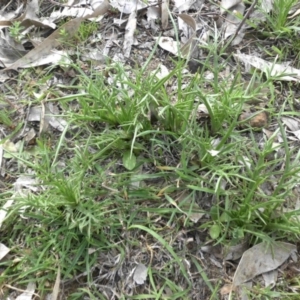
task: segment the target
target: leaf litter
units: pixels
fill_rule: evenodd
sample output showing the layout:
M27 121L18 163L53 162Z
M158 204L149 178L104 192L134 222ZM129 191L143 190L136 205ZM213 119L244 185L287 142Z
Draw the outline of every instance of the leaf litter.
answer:
M230 44L234 46L244 45L248 26L243 21L249 8L241 1L221 1L220 6L213 6L205 1L176 1L174 7L168 1L156 2L128 1L104 2L92 1L88 7L85 1L69 1L67 5L51 12L48 17L40 18L38 1L21 4L15 12L2 11L1 16L2 27L1 46L1 62L3 66L1 81L6 82L10 77L6 72L47 65L56 65L68 68L72 61L73 51L61 50L65 45L64 33L68 39L76 34L81 24L89 18L99 22L105 21L107 25L115 23L120 27L116 32L101 31L101 35L106 36L105 48L105 56L116 61L131 62L133 55L141 66L146 60L148 55L156 43L165 51L157 60L164 65L156 64L153 69L160 67L162 73L157 73L158 78L167 77L172 65L168 60L170 54L189 60L197 59L203 55L203 50L198 51L214 34L221 35L224 43L234 37ZM265 276L266 285L276 285L276 274L272 273L287 261L290 256L297 248L293 245L276 241L276 247L270 249L263 244L258 244L247 250L247 243L236 244L226 249L223 247L202 249L203 263L209 266L209 260L220 270L215 271L219 278L226 278L221 262L223 260L235 261L242 257L234 273L232 284L236 287L261 275ZM141 263L135 265L141 254L150 260L154 258L144 249L138 250L128 247L133 258L125 259L120 263L120 257L114 252L101 253L103 261L92 269L99 271L98 282L109 281L110 277L119 276L124 284L123 292L130 294L135 284L142 286L147 283L147 266ZM235 49L233 53L237 63L242 63L245 67L245 74L255 71L261 71L268 77L273 77L279 81L299 82L299 69L290 66L288 61L268 60L261 58L256 52L249 54L242 53ZM55 131L63 132L68 124L59 114L61 108L58 104L46 101L42 106L30 106L24 129L31 136L26 142L34 141L36 133L30 124L39 123L39 134ZM186 217L196 224L206 216L192 199L183 200L181 194L173 199L169 198L170 204ZM40 44L33 44L28 48L29 39L24 39L20 42L14 41L5 28L12 25L17 19L30 36L38 35L37 29L44 33L51 29L52 33L44 38ZM207 241L208 236L202 237L199 232L189 236L187 232L181 231L173 242L176 249L182 249L188 246L195 250L194 256ZM25 175L15 179L15 193L38 192L37 183L33 177ZM282 116L282 122L288 130L288 139L299 138L299 119ZM171 261L170 254L157 243L151 242L151 253L155 252L155 262L158 266L163 261ZM5 154L13 155L21 149L17 143L8 140L1 146L4 162L0 165L7 166ZM181 35L177 37L173 30L168 31L170 24L170 14L172 10L180 12L177 16L177 25ZM135 169L136 157L130 152L126 152L123 157L123 164L129 170ZM201 103L198 107L198 119L202 121L211 118L208 105ZM10 207L14 205L14 195L0 209L0 225L4 222ZM29 283L26 291L15 299L31 299L35 289L35 283ZM120 298L114 286L100 288L113 299ZM267 14L273 10L273 1L263 1L260 8ZM54 286L52 298L56 299L60 283L60 268L58 268L56 282ZM190 299L203 299L208 295L203 292L197 296L197 292L204 286L198 285ZM249 124L257 129L268 128L267 114L263 116L267 121ZM0 243L0 260L9 253L9 249ZM243 120L259 115L250 104L249 112ZM112 8L120 13L116 22L108 16ZM67 17L74 17L59 28L57 22ZM219 150L212 149L207 151L212 156L218 156ZM144 29L152 29L153 36L144 34ZM296 17L299 12L296 7L289 18ZM280 145L283 141L279 133L275 133ZM149 51L143 53L142 47L147 43ZM200 7L198 15L194 13L193 6ZM221 78L221 74L217 74L219 82L229 79ZM210 13L219 23L212 23ZM160 36L156 35L162 28L165 32ZM137 238L142 245L144 237ZM256 10L249 15L255 18ZM161 26L156 24L156 20L161 20ZM94 47L89 47L87 53L91 52ZM209 73L213 80L216 74ZM185 288L184 280L179 282ZM273 130L268 134L273 138ZM98 49L97 55L104 49ZM203 30L200 36L198 29ZM248 168L250 163L243 165ZM186 210L191 207L193 212ZM187 265L192 261L187 259ZM177 270L175 276L180 276ZM211 278L217 275L209 274ZM168 289L163 290L168 295ZM141 18L145 14L147 19ZM299 209L299 202L295 209ZM100 61L104 61L102 55ZM112 82L114 77L110 75ZM3 167L0 171L5 172ZM239 29L240 24L244 25Z

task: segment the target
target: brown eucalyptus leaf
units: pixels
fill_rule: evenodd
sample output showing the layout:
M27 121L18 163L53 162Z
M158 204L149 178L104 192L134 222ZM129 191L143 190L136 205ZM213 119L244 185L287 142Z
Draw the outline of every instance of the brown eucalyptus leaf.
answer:
M192 33L190 37L186 43L181 47L181 52L184 57L188 56L188 55L193 44L194 39L196 35L196 23L194 19L190 15L184 14L179 14L178 17L182 19L186 24L192 28Z
M165 29L168 27L169 8L169 1L167 0L163 0L161 6L161 16L162 28Z
M51 50L65 42L69 39L73 37L76 33L81 23L85 19L81 18L76 18L66 23L55 31L39 45L14 63L3 70L7 70L12 69L16 70L25 66L28 67L32 64L37 60L43 56L48 55ZM64 32L67 34L62 35L62 32Z

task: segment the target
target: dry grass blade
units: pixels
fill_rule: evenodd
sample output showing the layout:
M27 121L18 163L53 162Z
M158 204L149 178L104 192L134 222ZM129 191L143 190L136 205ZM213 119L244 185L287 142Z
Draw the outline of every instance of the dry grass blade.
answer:
M56 279L55 284L53 288L52 294L51 296L51 300L57 300L58 298L59 293L60 289L59 286L60 288L60 278L61 276L60 267L58 267Z

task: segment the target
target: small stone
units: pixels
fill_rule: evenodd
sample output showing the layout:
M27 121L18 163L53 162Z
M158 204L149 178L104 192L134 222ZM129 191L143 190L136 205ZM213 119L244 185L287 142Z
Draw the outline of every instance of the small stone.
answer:
M262 111L263 112L256 113L252 113L246 112L241 114L238 120L242 122L241 127L242 128L246 128L250 126L251 127L257 129L263 128L267 127L268 121L268 117L266 112Z

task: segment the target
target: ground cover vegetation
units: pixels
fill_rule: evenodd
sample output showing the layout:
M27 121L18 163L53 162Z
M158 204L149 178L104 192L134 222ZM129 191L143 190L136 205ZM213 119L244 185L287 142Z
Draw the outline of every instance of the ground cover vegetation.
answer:
M274 0L267 9L262 9L264 1L244 2L245 12L241 14L235 5L202 1L204 16L214 15L206 25L213 29L206 41L194 45L198 56L186 56L168 50L149 34L143 35L142 15L136 19L139 23L132 35L154 43L148 50L129 47L132 54L123 61L110 54L104 57L83 59L84 53L93 51L94 43L104 44L111 18L120 17L120 12L115 6L104 12L102 21L82 19L74 36L70 33L66 17L58 21L58 50L68 50L67 60L26 67L23 60L2 67L10 76L1 82L2 93L0 105L1 143L0 253L6 251L0 262L0 299L16 299L27 289L27 299L298 299L300 278L297 257L300 231L299 220L299 84L298 1ZM225 5L223 16L233 11L243 26L225 38L215 24ZM38 1L43 13L49 17L50 12L82 7L77 3ZM8 29L10 38L19 44L26 38L26 23L12 22ZM172 12L174 3L170 3L167 14L177 45L181 34L176 22L178 15ZM260 24L246 12L254 7L256 12L265 17ZM114 55L122 52L117 41L115 33ZM248 61L240 61L243 54L252 55ZM158 27L163 26L163 19L156 21ZM259 258L267 264L255 265ZM29 53L26 63L34 62ZM246 258L247 250L253 256ZM198 13L188 8L190 14Z

